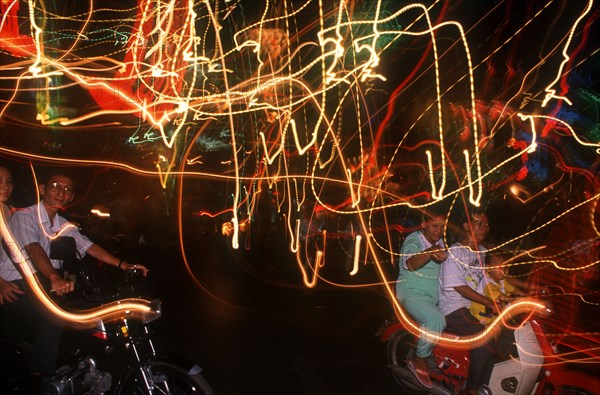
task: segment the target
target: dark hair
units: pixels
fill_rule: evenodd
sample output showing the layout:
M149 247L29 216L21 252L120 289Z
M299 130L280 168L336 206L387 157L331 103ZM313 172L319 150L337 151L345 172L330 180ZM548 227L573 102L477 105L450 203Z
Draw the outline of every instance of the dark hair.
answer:
M0 167L5 168L7 170L12 174L13 173L13 169L12 166L11 166L3 160L0 160Z
M76 185L76 178L75 174L71 169L65 168L49 168L44 170L40 172L40 176L38 178L38 184L42 185L48 183L51 178L57 176L61 176L70 178Z
M485 263L486 267L494 267L497 265L492 264L492 258L496 257L500 258L504 261L508 260L510 256L506 251L504 251L500 250L495 252L490 253L488 252L485 257Z
M462 219L461 224L470 223L473 217L477 216L486 215L487 217L487 213L483 208L479 207L472 207L466 210L465 209L464 215Z

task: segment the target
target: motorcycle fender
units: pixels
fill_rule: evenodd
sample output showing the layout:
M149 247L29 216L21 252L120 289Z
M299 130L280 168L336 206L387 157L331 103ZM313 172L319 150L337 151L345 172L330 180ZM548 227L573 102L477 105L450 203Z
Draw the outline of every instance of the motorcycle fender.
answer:
M164 356L153 357L141 363L144 365L149 364L153 362L165 362L176 365L186 370L188 374L193 375L198 374L202 372L202 368L190 360L186 358L180 356L172 355L162 355ZM130 367L130 369L121 377L117 386L116 394L123 394L123 386L129 379L131 373L137 369L139 369L141 364Z
M390 368L394 374L394 376L401 380L405 384L416 391L417 389L421 390L425 390L417 380L412 372L406 368L398 366L390 367ZM454 395L454 391L433 379L433 386L428 393L438 395Z
M400 322L396 322L391 324L383 326L378 333L379 337L383 343L387 342L393 334L399 331L404 330L405 330L404 326Z

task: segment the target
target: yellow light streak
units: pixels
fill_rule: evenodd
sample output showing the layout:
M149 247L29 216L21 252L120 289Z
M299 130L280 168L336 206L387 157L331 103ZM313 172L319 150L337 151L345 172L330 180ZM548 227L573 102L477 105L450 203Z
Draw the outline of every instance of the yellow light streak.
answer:
M155 314L151 308L151 304L148 300L133 298L123 299L109 303L94 309L85 310L74 313L65 311L52 300L48 296L38 281L30 264L28 259L22 251L7 225L4 213L0 209L0 232L4 241L8 248L13 261L17 264L23 276L31 290L34 294L51 313L64 320L74 324L86 326L95 326L98 320L110 321L127 316L140 318L149 317Z
M556 77L545 89L546 93L544 100L542 102L541 107L545 107L551 99L556 99L563 100L570 105L573 103L565 97L560 96L556 96L556 89L552 89L558 82L562 76L564 67L570 59L567 51L572 39L576 29L580 23L585 17L593 8L594 0L589 0L585 9L579 16L574 23L570 31L562 52L563 59L560 65L557 70Z
M105 165L157 178L163 188L167 188L169 177L190 177L236 182L232 206L222 212L233 217L226 232L234 249L239 247L240 225L251 219L255 205L253 187L265 181L276 193L277 213L285 212L285 226L290 237L289 250L295 255L306 286L314 287L324 264L324 251L311 252L302 236L299 215L313 201L332 214L358 217L361 231L354 241L354 264L350 276L359 273L358 259L365 250L365 260L372 259L385 280L378 255L383 248L372 234L372 214L403 206L412 210L425 209L436 202L418 203L398 198L391 202L382 198L385 175L377 179L380 166L377 152L369 153L364 140L375 128L360 113L369 111L365 97L389 77L381 66L385 52L407 37L425 37L434 53L430 68L434 69L435 100L418 116L420 121L431 107L439 158L428 148L423 159L434 201L457 198L468 190L468 202L476 207L482 204L484 181L492 180L495 172L509 168L524 155L538 150L537 118L551 121L567 128L579 146L599 151L600 143L589 142L566 122L550 116L520 112L515 114L530 127L531 144L512 155L506 156L484 173L481 166L480 121L475 99L474 67L469 43L462 24L457 21L432 22L431 15L435 2L428 6L416 2L387 13L380 0L375 5L374 16L350 14L351 2L340 0L335 4L330 17L322 0L318 1L318 19L315 23L316 42L294 36L290 23L313 2L301 2L288 11L288 1L283 2L284 13L270 18L268 12L275 3L267 1L257 23L234 29L232 48L226 48L224 19L236 6L223 10L207 0L200 2L141 1L135 25L128 40L126 60L119 62L107 56L73 61L75 45L86 38L91 11L83 19L83 25L70 47L54 59L43 51L44 32L36 23L47 15L29 0L29 20L36 50L26 62L12 64L17 70L26 69L15 81L18 87L25 81L48 81L57 75L71 81L63 86L77 85L89 90L97 89L110 95L122 106L117 109L98 109L72 116L52 115L49 98L36 119L43 125L74 126L93 119L127 114L139 118L139 124L154 130L159 141L166 148L152 153L155 169L147 170L116 161L85 160L44 156L0 147L0 152L47 162ZM227 122L231 145L231 159L220 163L231 167L224 173L176 170L184 137L196 122ZM472 132L467 143L452 152L448 150L449 119L443 111L445 95L463 79L468 85L461 100L467 103L465 124ZM346 152L348 144L342 133L345 101L355 100L359 165L356 170L350 168ZM452 62L466 66L457 82L444 91L444 66L452 65L440 50L445 33L459 34L451 46L459 48L461 60ZM599 235L593 216L599 195L593 190L584 201L577 201L553 219L490 250L494 250L518 241L554 224L573 210L590 203L590 224ZM238 142L241 116L277 123L272 134L258 128L254 152ZM543 107L553 98L566 100L551 89L563 75L574 31L592 8L590 0L586 9L572 26L563 49L564 58L553 81L547 87ZM339 207L328 203L319 187L324 184L342 187L350 199L349 206ZM236 62L232 56L250 52L251 78L233 84ZM256 154L257 174L243 175L243 156ZM496 53L550 6L551 0L489 56ZM388 27L415 11L419 15L402 28ZM457 172L457 187L448 188L448 165ZM131 90L123 89L108 75L118 69L116 81L131 81ZM306 168L293 170L290 157L300 157ZM555 259L539 260L533 258L532 262L550 263L560 270L578 270L559 266ZM182 163L204 168L199 156L186 159ZM268 39L276 39L285 51L270 50ZM339 176L320 174L339 164ZM208 23L203 34L197 35L195 29L204 20ZM404 322L411 322L400 306L395 308ZM0 112L1 117L16 97L16 92ZM539 308L538 302L523 305L523 309ZM92 62L109 62L111 67L95 66ZM307 196L307 181L314 196ZM394 154L407 147L400 143ZM50 88L46 83L45 93L50 99ZM371 215L368 224L362 216L367 213ZM302 252L306 261L313 260L313 264L302 263ZM185 87L177 87L185 76ZM388 248L391 257L400 255ZM395 301L395 294L390 291L388 296ZM426 28L416 27L419 20ZM393 282L384 282L390 290ZM313 58L305 53L318 53Z
M105 212L99 209L91 209L90 211L92 214L102 218L110 218L110 214L109 212Z
M360 235L356 235L355 239L355 243L353 261L353 268L351 272L349 273L352 277L358 273L359 265L359 260L361 248L361 244L362 236Z
M583 146L594 147L600 147L600 143L593 143L587 142L582 140L570 125L566 122L558 118L546 115L525 115L521 113L516 114L524 121L529 120L531 126L532 134L532 142L529 149L525 152L530 153L534 152L537 145L535 141L537 134L534 119L548 119L560 124L567 128L570 132L573 137L579 144ZM596 153L600 154L600 148L596 149Z

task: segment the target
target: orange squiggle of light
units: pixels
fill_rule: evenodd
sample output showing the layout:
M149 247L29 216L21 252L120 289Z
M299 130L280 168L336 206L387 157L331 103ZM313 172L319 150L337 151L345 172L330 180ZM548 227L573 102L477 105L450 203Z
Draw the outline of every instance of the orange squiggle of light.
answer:
M23 276L33 293L50 312L62 319L78 325L89 326L93 326L97 324L98 320L103 320L108 321L124 317L125 316L130 317L147 318L158 313L152 310L149 301L143 299L131 298L121 300L109 303L94 309L85 310L75 313L67 312L60 307L51 299L48 296L40 284L32 269L28 259L19 247L15 239L7 225L4 213L0 209L0 232L10 252L12 259L18 265Z
M314 268L312 271L312 278L309 278L308 271L304 267L304 263L299 253L295 254L297 263L302 275L304 285L308 288L314 288L317 283L318 274L320 269L324 266L324 253L320 250L315 251Z
M395 34L399 37L403 34L430 34L434 40L434 49L436 44L434 32L446 24L433 26L429 20L428 9L419 4L408 6L414 8L419 8L423 10L423 15L428 19L429 29L421 32L398 31L394 32L382 32L378 25L397 16L411 8L404 8L388 18L380 18L379 12L381 3L377 2L377 14L375 19L370 21L352 21L345 23L341 23L342 6L346 2L340 1L338 17L336 25L329 29L324 29L320 34L319 38L323 56L315 61L324 63L327 56L333 59L330 67L323 67L324 73L324 89L313 91L300 81L301 72L284 78L273 78L264 83L257 79L255 89L248 92L241 89L232 89L228 87L225 95L216 95L203 99L206 101L225 102L224 106L220 107L218 113L207 113L201 108L201 104L195 103L198 108L179 98L164 99L163 103L169 100L173 103L180 103L176 111L161 119L154 119L151 108L157 104L136 102L134 97L122 97L123 100L131 100L139 109L148 122L154 126L160 128L164 143L168 148L172 147L178 134L174 132L169 140L162 132L162 125L170 120L169 116L179 114L187 116L189 112L194 112L198 115L223 116L229 117L234 145L234 159L236 174L232 177L204 174L208 177L215 177L226 180L231 179L236 182L236 193L232 210L234 216L232 223L235 229L232 241L233 246L238 246L238 221L237 217L238 205L240 199L239 188L240 181L248 179L243 177L238 173L237 150L235 146L235 136L232 119L234 115L245 111L236 112L232 107L233 103L249 99L251 103L248 107L254 110L267 108L271 108L283 112L285 122L282 129L282 140L274 154L266 155L267 160L274 160L283 150L286 129L291 125L294 139L298 152L302 155L312 148L318 145L318 126L324 123L328 134L334 142L335 149L338 153L344 168L345 181L351 194L353 211L343 211L324 205L328 210L346 215L367 212L395 206L390 204L365 208L360 208L361 198L361 189L363 185L362 172L360 181L355 183L345 165L345 160L330 122L325 115L323 103L327 92L329 88L343 84L351 84L353 74L357 74L354 81L364 81L371 78L384 78L373 69L380 63L375 46L378 37L382 34ZM363 37L350 43L358 50L364 50L369 52L369 60L347 73L336 73L335 66L338 62L343 51L340 31L342 27L351 26L355 24L371 24L373 28L373 34L367 37ZM444 193L446 178L443 177L441 186L436 186L432 176L430 180L436 198L443 199L458 193L467 188L469 189L469 198L472 204L477 205L481 196L481 183L494 169L484 175L479 168L478 145L475 141L476 165L478 169L478 175L472 180L471 175L471 162L469 158L469 151L463 151L464 157L467 167L467 184L454 191ZM303 87L308 94L300 100L294 103L290 97L290 102L283 106L266 103L252 102L251 99L262 90L283 83L296 84ZM319 119L308 144L302 144L299 135L295 129L297 120L291 117L293 106L313 100L319 113ZM293 181L296 193L299 189L296 183L296 179L310 179L313 191L319 200L319 195L315 190L315 182L320 179L315 176L315 167L311 175L292 175L277 173L270 181L274 183L284 178L288 183L288 189L290 196L293 190L289 185L290 177ZM293 223L295 216L291 215L292 210L290 203L287 217L288 225L292 237L291 250L298 253L300 246L299 223L294 230ZM136 172L147 174L158 174L164 188L168 176L189 174L202 175L203 173L172 172L171 162L165 171L157 164L157 172L148 172L135 168ZM472 70L469 51L462 27L457 22L447 23L459 29L467 53L469 65L469 73L471 77ZM80 79L65 67L55 62L54 66L73 77L80 83L86 86L92 87L94 83ZM219 58L221 65L220 70L213 67L210 72L222 72L227 84L227 69L223 51L220 47L221 54ZM196 60L208 63L208 58L197 56L191 51L184 51L184 57L188 60ZM59 121L42 119L42 123L49 123L58 122L66 124L71 124L88 118L81 117L73 120L61 119ZM438 118L441 150L443 151L444 143L441 114ZM377 254L367 237L366 252L374 256ZM220 31L219 22L211 12L211 19L216 31ZM439 80L436 80L437 100L438 108L442 93L439 87ZM313 284L317 277L317 269L315 269L313 279L305 278L305 283ZM333 42L336 48L332 51L326 52L325 45ZM335 39L324 38L324 33L335 31ZM260 64L258 74L261 75L263 65L260 55L256 55ZM262 142L265 152L269 152L265 138L261 135ZM473 106L473 117L474 127L477 128L476 112ZM252 45L248 41L238 45L235 49L239 50L245 45ZM435 58L436 76L439 74L437 53ZM433 164L430 155L428 159L430 171L433 172ZM152 73L162 74L166 71L153 68ZM133 169L122 164L109 162L111 165ZM520 153L502 162L505 164L521 154ZM260 38L257 43L255 52L259 54ZM471 80L471 99L474 99L474 91ZM101 112L96 112L88 117L104 114ZM445 162L440 171L446 172ZM37 78L50 75L35 74ZM532 143L528 149L532 150L536 147ZM362 223L366 235L368 227ZM204 0L210 12L210 3ZM474 190L478 184L479 188L477 195ZM260 29L265 21L261 18ZM39 57L41 52L38 47L37 53ZM322 3L318 10L322 13ZM164 40L162 33L159 40ZM413 208L425 206L414 206L408 205ZM445 161L444 152L441 159ZM100 161L89 161L96 164ZM358 251L356 251L355 259L357 259ZM141 60L138 65L144 65ZM597 205L597 199L592 202ZM256 180L263 179L255 176ZM322 95L320 101L318 95ZM393 293L391 299L395 299ZM326 179L328 181L339 181ZM155 29L159 29L159 24ZM35 41L39 43L39 38ZM168 162L165 158L163 162ZM540 227L532 231L537 231ZM108 113L117 113L113 111Z

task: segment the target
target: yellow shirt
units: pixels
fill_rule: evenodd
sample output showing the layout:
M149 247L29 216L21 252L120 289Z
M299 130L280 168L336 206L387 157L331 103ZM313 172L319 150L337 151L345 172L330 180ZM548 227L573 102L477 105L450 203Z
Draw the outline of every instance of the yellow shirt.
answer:
M494 281L487 273L479 284L477 291L482 294L495 301L502 295L509 297L516 288L504 279L499 282ZM489 324L493 319L493 314L486 314L486 306L476 302L472 302L470 308L471 314L480 322L485 325Z

